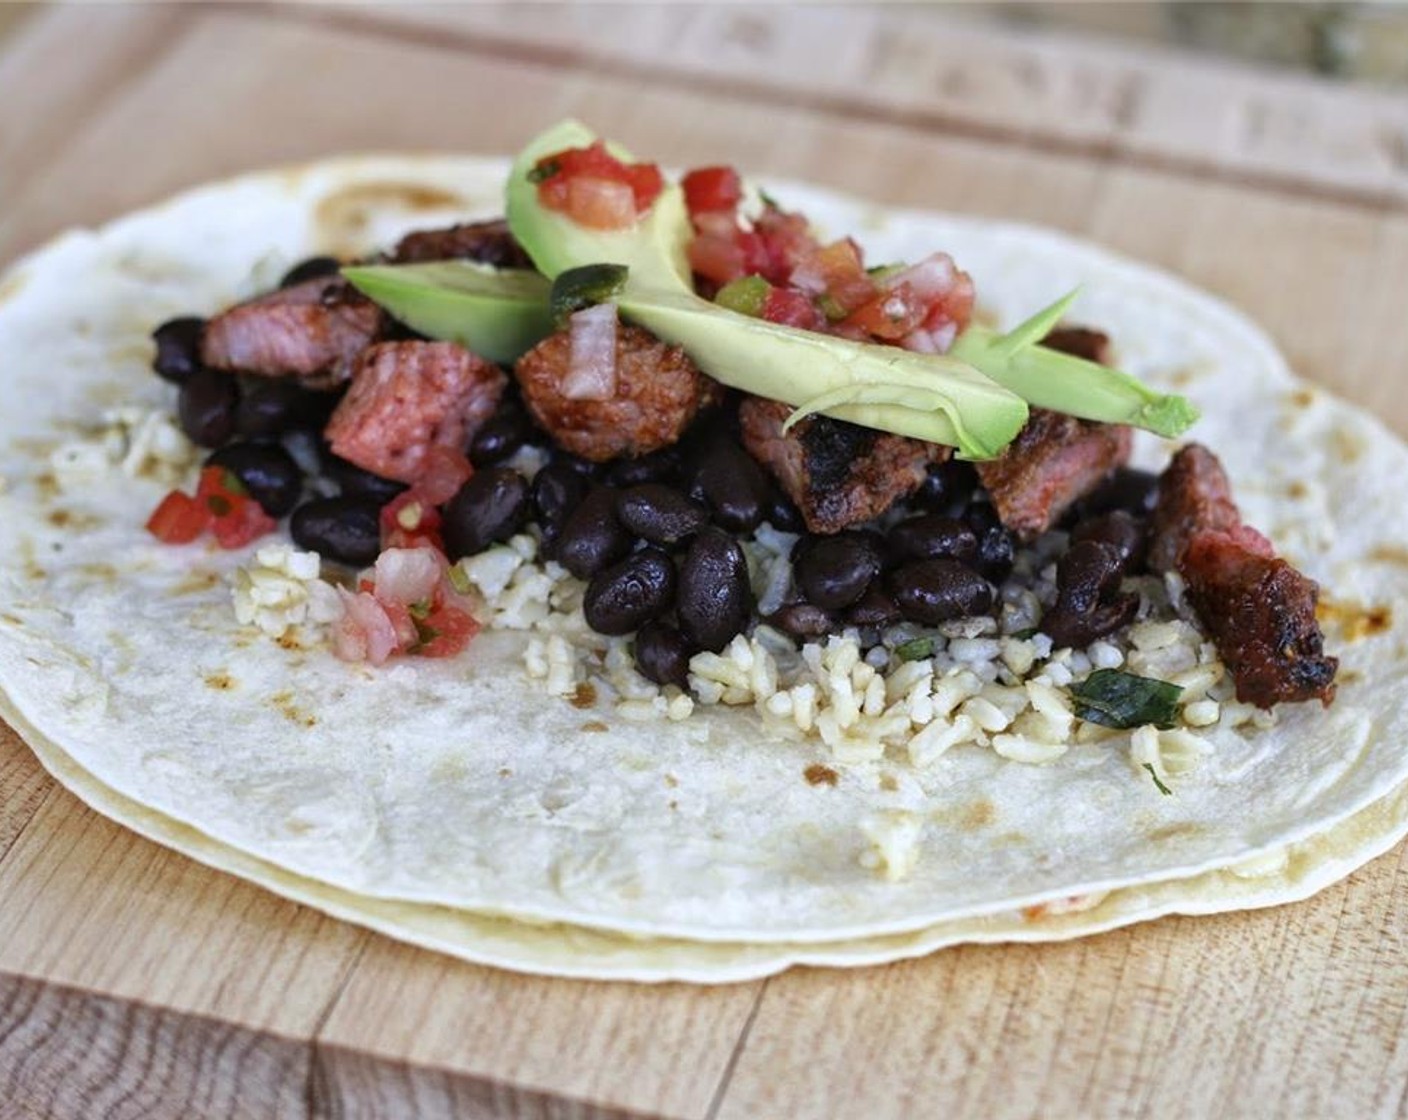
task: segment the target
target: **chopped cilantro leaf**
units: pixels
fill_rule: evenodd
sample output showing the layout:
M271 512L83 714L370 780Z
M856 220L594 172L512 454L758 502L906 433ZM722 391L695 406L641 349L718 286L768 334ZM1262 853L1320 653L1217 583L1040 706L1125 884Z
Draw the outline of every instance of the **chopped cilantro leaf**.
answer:
M1183 689L1174 684L1113 669L1100 669L1070 688L1077 718L1117 729L1128 729L1150 724L1163 730L1175 726L1178 702Z
M1172 796L1172 791L1159 777L1153 765L1149 763L1143 763L1142 766L1150 775L1153 781L1160 793L1166 796Z
M924 659L933 656L935 647L934 639L930 637L922 637L909 640L895 647L894 653L903 661L910 662Z

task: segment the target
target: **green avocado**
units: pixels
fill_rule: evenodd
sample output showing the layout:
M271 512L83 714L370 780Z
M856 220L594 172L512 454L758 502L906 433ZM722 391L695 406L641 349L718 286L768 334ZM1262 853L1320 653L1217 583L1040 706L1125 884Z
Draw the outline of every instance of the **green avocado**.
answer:
M692 232L680 187L668 184L647 214L629 229L604 231L582 227L564 215L541 207L531 173L541 158L596 142L596 135L576 121L566 121L541 134L519 154L511 171L506 194L507 218L513 234L547 277L597 262L623 265L629 270L623 288L613 298L623 316L684 349L700 368L726 385L854 422L956 447L965 458L994 457L1020 430L1028 415L1027 403L962 361L942 356L926 355L789 328L733 312L694 294L686 250ZM631 158L622 150L609 145L618 158Z
M542 275L527 269L497 269L467 261L453 260L412 264L345 267L341 272L355 287L416 332L438 339L458 342L483 357L500 364L510 364L554 329L548 306L550 284Z

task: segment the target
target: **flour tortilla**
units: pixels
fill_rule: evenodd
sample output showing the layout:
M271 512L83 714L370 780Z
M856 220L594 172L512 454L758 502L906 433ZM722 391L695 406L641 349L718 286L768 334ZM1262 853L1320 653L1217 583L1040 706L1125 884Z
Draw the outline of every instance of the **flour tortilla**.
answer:
M1194 434L1224 457L1247 517L1341 601L1384 607L1390 626L1355 643L1331 643L1345 665L1337 704L1284 709L1277 728L1248 737L1211 734L1217 752L1164 798L1120 749L1078 746L1049 767L1013 763L981 748L957 748L924 773L898 761L844 770L837 788L813 788L801 776L826 748L770 739L751 711L701 711L683 724L639 725L544 697L520 672L521 634L483 634L461 660L352 667L319 650L286 649L235 624L224 579L244 555L155 545L140 527L164 487L111 474L58 494L43 476L46 452L118 402L170 407L172 391L149 373L151 326L172 314L214 310L251 291L251 278L315 252L359 253L387 243L402 229L499 212L503 161L387 157L336 161L216 184L91 233L67 234L0 280L0 351L8 401L35 402L0 415L6 489L0 496L0 687L21 730L66 783L90 782L98 808L144 832L159 820L199 841L156 838L283 891L387 930L422 940L407 913L435 913L491 928L498 918L653 939L656 944L712 942L772 963L817 958L852 943L933 947L1048 900L1101 891L1164 891L1134 917L1204 905L1208 872L1323 836L1390 796L1408 778L1403 711L1408 530L1399 526L1396 483L1408 467L1408 451L1375 420L1293 380L1264 336L1228 307L1172 278L1048 231L932 214L886 211L810 189L773 185L774 193L833 232L856 232L876 260L901 260L943 247L974 274L983 306L1006 324L1081 283L1078 318L1110 330L1130 371L1194 397L1207 415ZM906 881L889 883L861 866L862 818L899 808L925 815L917 864ZM1407 829L1400 812L1385 812L1371 842L1347 841L1350 860L1367 858ZM1168 451L1149 438L1137 453L1158 466ZM1295 897L1296 886L1278 883L1267 898ZM1076 932L1104 927L1085 915Z
M1203 915L1276 906L1307 898L1399 843L1408 819L1408 785L1321 834L1242 867L1113 891L1093 907L1073 913L1033 914L1017 911L947 922L909 933L833 942L756 944L635 937L557 923L529 923L436 906L375 899L342 891L241 853L108 789L0 703L0 712L19 729L51 774L91 807L156 842L292 900L409 943L478 964L554 977L639 982L735 983L765 977L794 966L863 967L913 958L956 945L1064 941L1174 914Z

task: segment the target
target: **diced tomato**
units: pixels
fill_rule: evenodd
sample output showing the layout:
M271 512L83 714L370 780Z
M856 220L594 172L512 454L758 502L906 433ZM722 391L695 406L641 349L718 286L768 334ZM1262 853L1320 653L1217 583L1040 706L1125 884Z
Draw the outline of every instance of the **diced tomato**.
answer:
M196 500L205 504L212 517L210 528L222 548L231 549L239 548L272 531L277 524L248 493L236 475L224 468L216 466L206 466L201 472Z
M787 283L793 271L809 255L817 250L818 245L805 218L801 214L789 213L770 205L765 207L754 224L754 231L761 241L767 264L755 269L776 285Z
M775 323L810 330L822 330L826 324L825 318L806 294L795 289L774 287L768 294L762 308L762 319Z
M846 238L822 247L807 255L789 276L791 284L816 295L829 320L842 320L875 297L878 290L873 279L865 272L861 250L853 240Z
M442 520L439 510L413 487L383 506L380 513L381 539L382 548L413 548L429 545L443 552L443 543L440 531Z
M904 341L910 348L945 350L959 332L966 328L971 318L975 294L971 276L957 267L949 255L939 251L881 280L880 288L888 290L909 289L914 299L925 307L925 314L917 328L928 342L918 339Z
M639 214L649 209L663 188L663 178L657 165L644 163L626 164L610 155L603 142L598 141L586 148L565 150L539 160L532 175L538 183L538 198L544 207L563 212L580 224L601 229L619 228L631 224Z
M442 520L438 507L448 501L473 474L473 467L461 451L436 443L428 449L424 462L424 473L418 482L381 508L380 519L382 548L412 548L428 545L444 552L440 531Z
M609 230L626 228L635 221L637 213L631 188L625 183L604 179L583 177L568 181L564 212L577 224L594 229Z
M211 527L217 541L224 549L236 549L244 546L274 530L278 524L273 518L266 514L255 500L246 497L233 504L229 513L215 518Z
M859 308L844 321L845 325L863 330L867 334L886 342L896 342L922 325L930 309L919 299L907 284L902 283L886 291L883 291Z
M432 611L422 620L417 620L418 644L411 650L425 657L436 658L452 656L462 651L479 631L480 625L470 614L455 607L446 605Z
M742 196L741 182L736 170L727 166L712 166L689 171L681 181L687 207L691 216L706 212L735 210Z
M192 497L174 490L158 506L147 523L147 529L165 543L189 543L209 529L223 549L239 548L272 531L277 524L247 492L234 474L219 466L208 466L202 469L196 494Z
M182 491L172 490L159 504L148 519L146 529L161 541L168 544L182 544L192 542L204 532L211 520L211 515L204 505Z
M736 238L731 236L723 237L713 234L699 234L691 241L688 248L688 258L692 271L700 277L717 285L721 286L746 275L745 255Z

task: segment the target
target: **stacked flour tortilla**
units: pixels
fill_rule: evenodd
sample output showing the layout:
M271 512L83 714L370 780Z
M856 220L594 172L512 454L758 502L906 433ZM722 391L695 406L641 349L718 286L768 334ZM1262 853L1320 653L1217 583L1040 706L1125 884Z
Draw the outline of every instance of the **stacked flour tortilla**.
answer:
M634 724L546 697L521 671L524 634L484 633L459 660L349 667L322 649L279 644L235 623L227 577L248 555L156 544L141 526L167 485L110 469L77 481L54 473L51 459L119 406L171 409L174 392L150 373L150 329L173 314L210 313L273 282L284 267L312 253L361 254L390 243L400 231L499 212L505 161L367 157L217 183L104 228L62 237L0 279L0 348L8 407L0 417L0 709L59 780L100 811L161 843L328 912L461 957L527 971L608 978L726 981L767 974L795 963L855 965L912 956L955 942L1063 939L1161 915L1259 907L1306 896L1396 843L1407 829L1403 640L1393 627L1331 648L1344 660L1340 697L1331 709L1287 707L1268 731L1209 733L1216 751L1164 797L1120 748L1082 745L1046 767L1015 763L978 748L958 748L922 772L897 762L844 769L834 789L805 782L807 765L831 761L824 745L772 738L752 710L702 710L683 723ZM856 234L872 261L908 260L941 248L974 274L982 306L1004 324L1082 284L1078 318L1110 332L1129 371L1194 397L1206 415L1192 434L1223 456L1246 515L1341 603L1374 604L1394 624L1408 616L1408 530L1398 525L1397 481L1408 472L1408 450L1372 419L1293 380L1264 336L1222 304L1168 277L1043 230L866 206L803 187L770 188L832 235ZM914 871L892 882L861 866L862 821L899 809L923 817ZM1138 451L1144 465L1161 466L1169 450L1150 439ZM1093 896L1099 904L1071 913L1062 900Z

